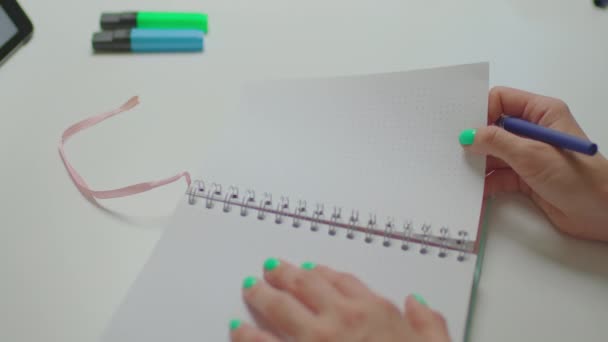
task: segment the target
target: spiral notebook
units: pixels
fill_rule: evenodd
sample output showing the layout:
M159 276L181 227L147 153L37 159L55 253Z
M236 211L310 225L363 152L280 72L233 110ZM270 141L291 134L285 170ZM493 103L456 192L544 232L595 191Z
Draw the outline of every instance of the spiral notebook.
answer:
M461 129L486 125L488 82L488 65L483 63L415 71L316 79L269 81L244 86L237 110L222 114L218 130L202 132L191 142L206 141L199 156L202 177L191 185L179 203L172 221L103 335L102 341L227 341L229 337L227 323L232 317L254 322L254 318L241 300L241 281L246 275L262 275L262 262L271 255L294 262L313 261L355 274L373 289L402 308L404 298L411 293L421 293L432 307L445 315L453 340L464 340L471 311L479 259L478 242L486 158L464 154L457 138Z

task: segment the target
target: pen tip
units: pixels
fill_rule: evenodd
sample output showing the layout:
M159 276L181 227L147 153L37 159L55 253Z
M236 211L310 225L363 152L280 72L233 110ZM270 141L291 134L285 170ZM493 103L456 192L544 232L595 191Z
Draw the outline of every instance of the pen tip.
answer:
M503 127L503 124L505 116L503 115L502 115L496 120L495 125L502 127Z

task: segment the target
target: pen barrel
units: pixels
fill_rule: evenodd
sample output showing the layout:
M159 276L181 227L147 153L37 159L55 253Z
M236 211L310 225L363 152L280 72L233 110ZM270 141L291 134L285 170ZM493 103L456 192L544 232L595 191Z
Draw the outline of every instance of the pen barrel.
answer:
M541 141L554 146L570 150L589 155L594 155L597 151L597 145L587 140L571 135L551 129L531 123L522 119L510 117L506 117L502 119L502 127L506 130L513 133L536 140Z
M201 51L203 48L203 32L198 30L176 30L154 29L131 29L131 48L133 52L180 52Z
M200 13L190 13L168 12L137 12L137 28L153 28L158 29L162 28L167 29L197 29L206 33L208 28L208 19L206 14Z

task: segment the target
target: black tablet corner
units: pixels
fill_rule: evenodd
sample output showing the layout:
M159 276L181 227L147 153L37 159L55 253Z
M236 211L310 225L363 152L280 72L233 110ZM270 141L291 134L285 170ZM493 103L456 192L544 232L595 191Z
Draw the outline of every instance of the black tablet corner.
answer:
M16 0L0 0L0 25L5 25L1 31L8 36L2 37L0 32L0 64L21 45L27 42L31 37L34 29L32 23L21 7L19 5Z

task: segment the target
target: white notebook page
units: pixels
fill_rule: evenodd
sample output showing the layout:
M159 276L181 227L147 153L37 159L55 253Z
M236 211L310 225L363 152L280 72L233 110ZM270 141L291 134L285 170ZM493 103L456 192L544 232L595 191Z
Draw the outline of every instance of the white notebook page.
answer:
M102 340L116 342L138 341L155 342L178 341L182 342L229 341L228 321L235 317L251 323L255 321L243 303L241 295L242 280L248 275L261 276L263 261L270 256L280 256L296 264L310 260L355 274L374 290L388 298L402 309L405 297L411 293L420 293L434 309L440 310L446 317L451 335L456 341L463 339L476 258L473 254L461 263L452 255L444 259L419 253L417 247L403 252L397 242L387 248L379 243L367 244L360 238L349 240L311 232L303 227L297 229L286 223L277 226L271 217L260 222L252 211L248 217L241 217L236 209L227 214L217 204L213 210L206 209L203 199L190 206L185 196L178 208L173 221L120 309Z
M367 220L370 213L376 213L379 224L391 216L398 226L411 220L418 231L424 223L431 224L431 233L438 234L441 227L448 227L453 238L458 231L465 230L472 241L476 238L481 207L485 170L485 157L465 154L457 139L463 129L484 126L487 120L488 64L469 65L407 72L323 79L268 82L247 86L240 102L241 109L223 117L222 129L217 132L201 131L215 136L205 147L206 155L200 156L203 179L208 183L216 182L225 186L237 185L241 191L252 187L260 197L264 191L272 193L276 202L282 196L288 196L293 206L298 199L306 200L310 209L319 201L330 215L335 205L341 208L345 217L354 209L359 211L361 220Z
M352 209L358 209L363 222L372 211L381 223L391 216L398 226L406 220L412 220L417 227L428 222L436 234L442 226L449 227L452 236L459 230L465 230L475 239L481 207L485 163L484 158L465 156L457 141L461 129L482 126L486 121L488 78L487 63L462 66L400 73L313 80L270 82L249 86L244 93L239 110L222 117L222 129L212 132L201 130L207 144L199 157L205 182L239 186L241 196L247 188L255 189L258 200L265 191L272 193L275 205L281 195L289 196L292 206L299 199L307 200L310 211L317 201L325 204L326 214L330 215L334 205L342 208L343 217L348 217ZM103 341L223 341L228 339L227 322L234 317L251 320L239 294L243 276L261 274L261 263L271 255L298 262L310 260L353 273L401 307L406 294L416 292L425 296L431 305L445 314L452 335L457 341L463 338L476 257L472 256L459 263L454 252L441 260L433 248L427 256L419 254L419 247L403 252L398 242L384 248L379 238L367 245L360 234L353 240L346 239L343 230L330 237L325 226L318 232L311 232L306 224L296 230L287 221L282 225L275 224L272 216L261 222L252 214L244 218L235 210L227 215L219 204L214 210L205 209L204 200L189 206L185 195L175 217L106 333Z

